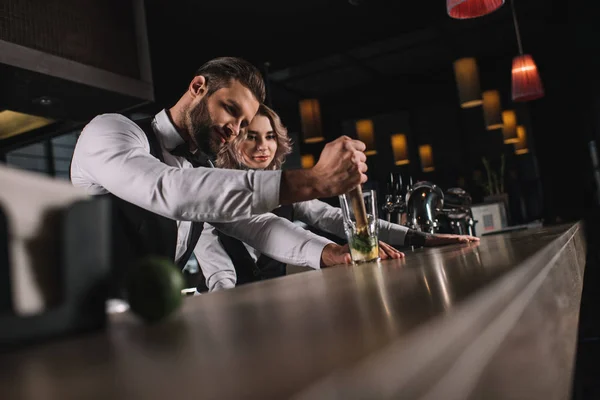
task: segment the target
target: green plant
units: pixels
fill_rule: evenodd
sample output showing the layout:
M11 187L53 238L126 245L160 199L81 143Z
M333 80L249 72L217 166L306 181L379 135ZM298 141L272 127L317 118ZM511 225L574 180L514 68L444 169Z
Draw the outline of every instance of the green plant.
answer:
M501 159L499 171L494 171L489 161L486 157L483 157L482 160L484 166L487 174L487 184L481 183L480 184L484 189L487 195L494 195L504 193L504 186L505 164L505 156L501 154Z

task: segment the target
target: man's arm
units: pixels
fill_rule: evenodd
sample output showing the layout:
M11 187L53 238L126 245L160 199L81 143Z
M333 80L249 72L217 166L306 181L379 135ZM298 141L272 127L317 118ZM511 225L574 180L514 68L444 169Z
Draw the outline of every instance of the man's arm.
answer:
M364 143L350 138L343 136L327 144L324 148L316 165L308 170L284 170L281 179L280 200L281 204L292 204L297 202L319 198L336 196L345 193L368 180L366 174L367 169Z
M315 269L337 265L350 263L351 259L348 246L341 246L329 240L304 229L286 219L277 216L271 213L257 215L246 220L229 223L214 223L215 227L224 233L240 240L268 256L283 263L310 267Z
M205 223L201 236L194 250L195 255L206 281L206 285L211 292L235 287L237 280L237 276L235 268L231 259L219 241L215 228L211 224Z
M94 119L83 131L76 146L73 161L73 184L92 190L97 190L98 186L124 200L163 216L177 220L206 221L227 221L246 218L252 215L267 212L278 206L281 171L243 171L202 168L179 168L164 164L150 154L148 141L141 129L131 121L122 116L104 115Z
M227 223L212 223L216 228L226 234L242 241L268 256L281 262L318 269L321 265L323 251L327 245L335 243L327 239L308 231L286 219L277 216L271 213L266 213L243 220Z
M201 237L194 251L210 292L232 288L236 285L237 277L233 262L220 242L215 227L206 223ZM302 259L309 261L304 266L315 268L324 267L352 262L348 249L331 242L326 244L327 240L319 240L324 246L319 245L302 247L302 245L297 249L300 254L296 256L287 252L287 247L272 252L272 258L280 262L289 263L293 260ZM275 216L266 224L280 225L280 229L286 230L295 225L284 219ZM288 240L304 240L301 235L288 231ZM235 224L226 224L225 231L236 229ZM320 254L319 260L314 262L315 254ZM244 237L248 234L243 232L238 238ZM278 242L270 245L279 246ZM276 236L271 238L277 240ZM268 243L264 246L269 247Z
M365 180L364 154L359 149L364 149L363 143L343 137L327 145L317 165L310 170L283 171L245 171L199 168L180 168L168 166L149 154L149 145L143 131L132 121L120 115L110 114L97 117L86 126L77 143L73 158L74 184L87 189L94 194L109 192L126 201L163 216L177 220L216 222L232 221L271 211L279 205L324 196L341 194Z

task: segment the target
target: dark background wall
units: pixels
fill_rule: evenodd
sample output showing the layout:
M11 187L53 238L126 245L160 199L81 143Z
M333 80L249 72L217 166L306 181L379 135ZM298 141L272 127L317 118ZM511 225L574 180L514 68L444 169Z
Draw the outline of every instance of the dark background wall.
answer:
M414 178L430 180L446 189L462 182L478 197L482 195L472 180L474 170L483 170L481 159L484 155L497 164L504 153L507 164L507 185L523 200L525 215L516 216L525 220L543 218L548 222L582 218L587 208L594 206L592 173L587 142L599 134L598 102L595 93L598 60L597 7L583 2L521 0L516 3L524 50L534 56L546 90L545 98L527 103L513 104L510 98L510 75L512 58L518 53L509 3L482 22L449 21L443 4L419 7L405 4L392 7L390 2L371 2L362 9L365 29L379 29L379 39L393 36L394 26L374 28L378 21L369 21L370 14L398 12L398 27L414 31L426 27L436 33L431 40L416 44L389 58L389 69L382 62L368 79L357 79L351 75L334 89L324 87L346 75L346 68L296 76L284 82L271 79L270 99L291 132L301 135L298 102L303 97L319 98L326 137L329 141L344 133L343 124L362 118L379 118L386 114L387 121L375 124L378 154L370 159L370 178L382 185L390 171L399 171ZM327 14L314 12L313 19L302 24L280 18L276 8L253 21L252 33L245 36L243 27L219 32L210 21L196 28L176 10L149 4L149 26L157 103L171 104L181 95L194 71L202 62L215 56L229 54L243 56L261 67L269 60L272 76L294 65L321 60L329 54L348 55L347 50L363 44L368 39L343 40L339 34L337 46L320 24ZM465 56L475 56L478 62L482 90L497 89L501 92L503 108L517 109L519 124L526 124L530 154L515 156L512 145L503 145L500 131L486 131L481 107L466 110L459 107L452 65L453 60ZM405 167L394 167L388 137L395 129L394 118L401 127L404 123L407 115L411 163ZM423 143L432 144L435 172L422 173L416 148ZM304 145L300 140L296 143L298 152L318 155L323 144ZM345 7L333 26L358 18L356 8L348 11ZM165 29L164 21L177 14L178 25ZM229 19L234 24L240 19L234 7ZM289 25L286 32L275 30L285 23ZM342 2L324 2L339 8ZM309 45L302 47L303 32ZM295 4L298 13L309 12ZM274 43L279 32L282 44ZM327 64L324 60L318 68L325 69ZM368 77L368 66L362 69Z
M485 156L497 164L504 153L507 163L507 184L525 204L523 221L542 217L548 222L582 218L596 203L588 141L600 138L600 99L597 94L600 65L600 13L594 1L522 0L515 1L525 52L533 54L547 92L544 98L520 105L510 102L510 69L517 47L509 2L491 15L463 22L449 19L443 2L401 2L389 0L367 0L354 7L345 0L308 0L301 2L280 2L272 0L214 2L147 0L146 12L155 101L142 107L148 113L173 104L185 90L194 71L208 59L226 54L244 57L264 70L269 83L269 100L296 139L296 150L286 166L299 167L300 153L319 154L323 144L303 144L297 101L311 96L320 100L325 135L329 141L344 133L344 125L363 118L374 118L378 153L369 160L371 181L382 185L393 170L417 180L428 179L445 189L462 184L479 200L484 196L472 180L475 171L484 169L480 159ZM0 3L0 19L9 20L15 29L1 31L2 38L124 75L135 76L137 51L133 43L134 29L129 5L87 0L69 8L70 0L48 3L33 0L8 0ZM121 111L139 100L102 92L86 94L83 84L75 91L69 83L20 71L1 81L0 107L44 112L31 101L52 90L59 98L50 117L67 120L71 114L79 124L92 113ZM477 59L482 90L499 89L503 107L517 109L519 122L526 125L530 154L515 156L511 145L503 145L500 131L486 131L481 108L460 109L451 62L467 55ZM411 163L404 167L394 167L389 135L405 129L408 137ZM435 172L422 173L418 157L418 144L432 144ZM40 39L40 28L66 16L60 27L48 28L49 39L63 35L52 46ZM20 146L17 139L10 141L10 150ZM35 140L35 134L26 135L28 144ZM77 37L87 37L84 43L77 42Z

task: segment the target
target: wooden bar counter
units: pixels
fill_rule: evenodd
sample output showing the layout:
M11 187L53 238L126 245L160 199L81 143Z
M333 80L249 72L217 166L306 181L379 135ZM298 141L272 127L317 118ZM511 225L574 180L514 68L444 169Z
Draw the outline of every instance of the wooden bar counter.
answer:
M59 400L76 399L396 399L569 399L573 372L585 256L585 243L581 223L486 236L477 245L460 245L408 251L405 259L307 272L187 299L179 315L163 323L147 327L128 312L112 315L105 331L70 338L58 339L0 354L0 400L31 399Z

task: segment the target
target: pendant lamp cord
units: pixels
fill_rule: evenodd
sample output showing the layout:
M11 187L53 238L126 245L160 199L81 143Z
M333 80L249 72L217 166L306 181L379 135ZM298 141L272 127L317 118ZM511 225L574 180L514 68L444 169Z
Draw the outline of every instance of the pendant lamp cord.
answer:
M511 5L512 13L515 29L518 47L520 55L523 55L523 52L521 40L516 14L514 2L514 0L510 0Z

